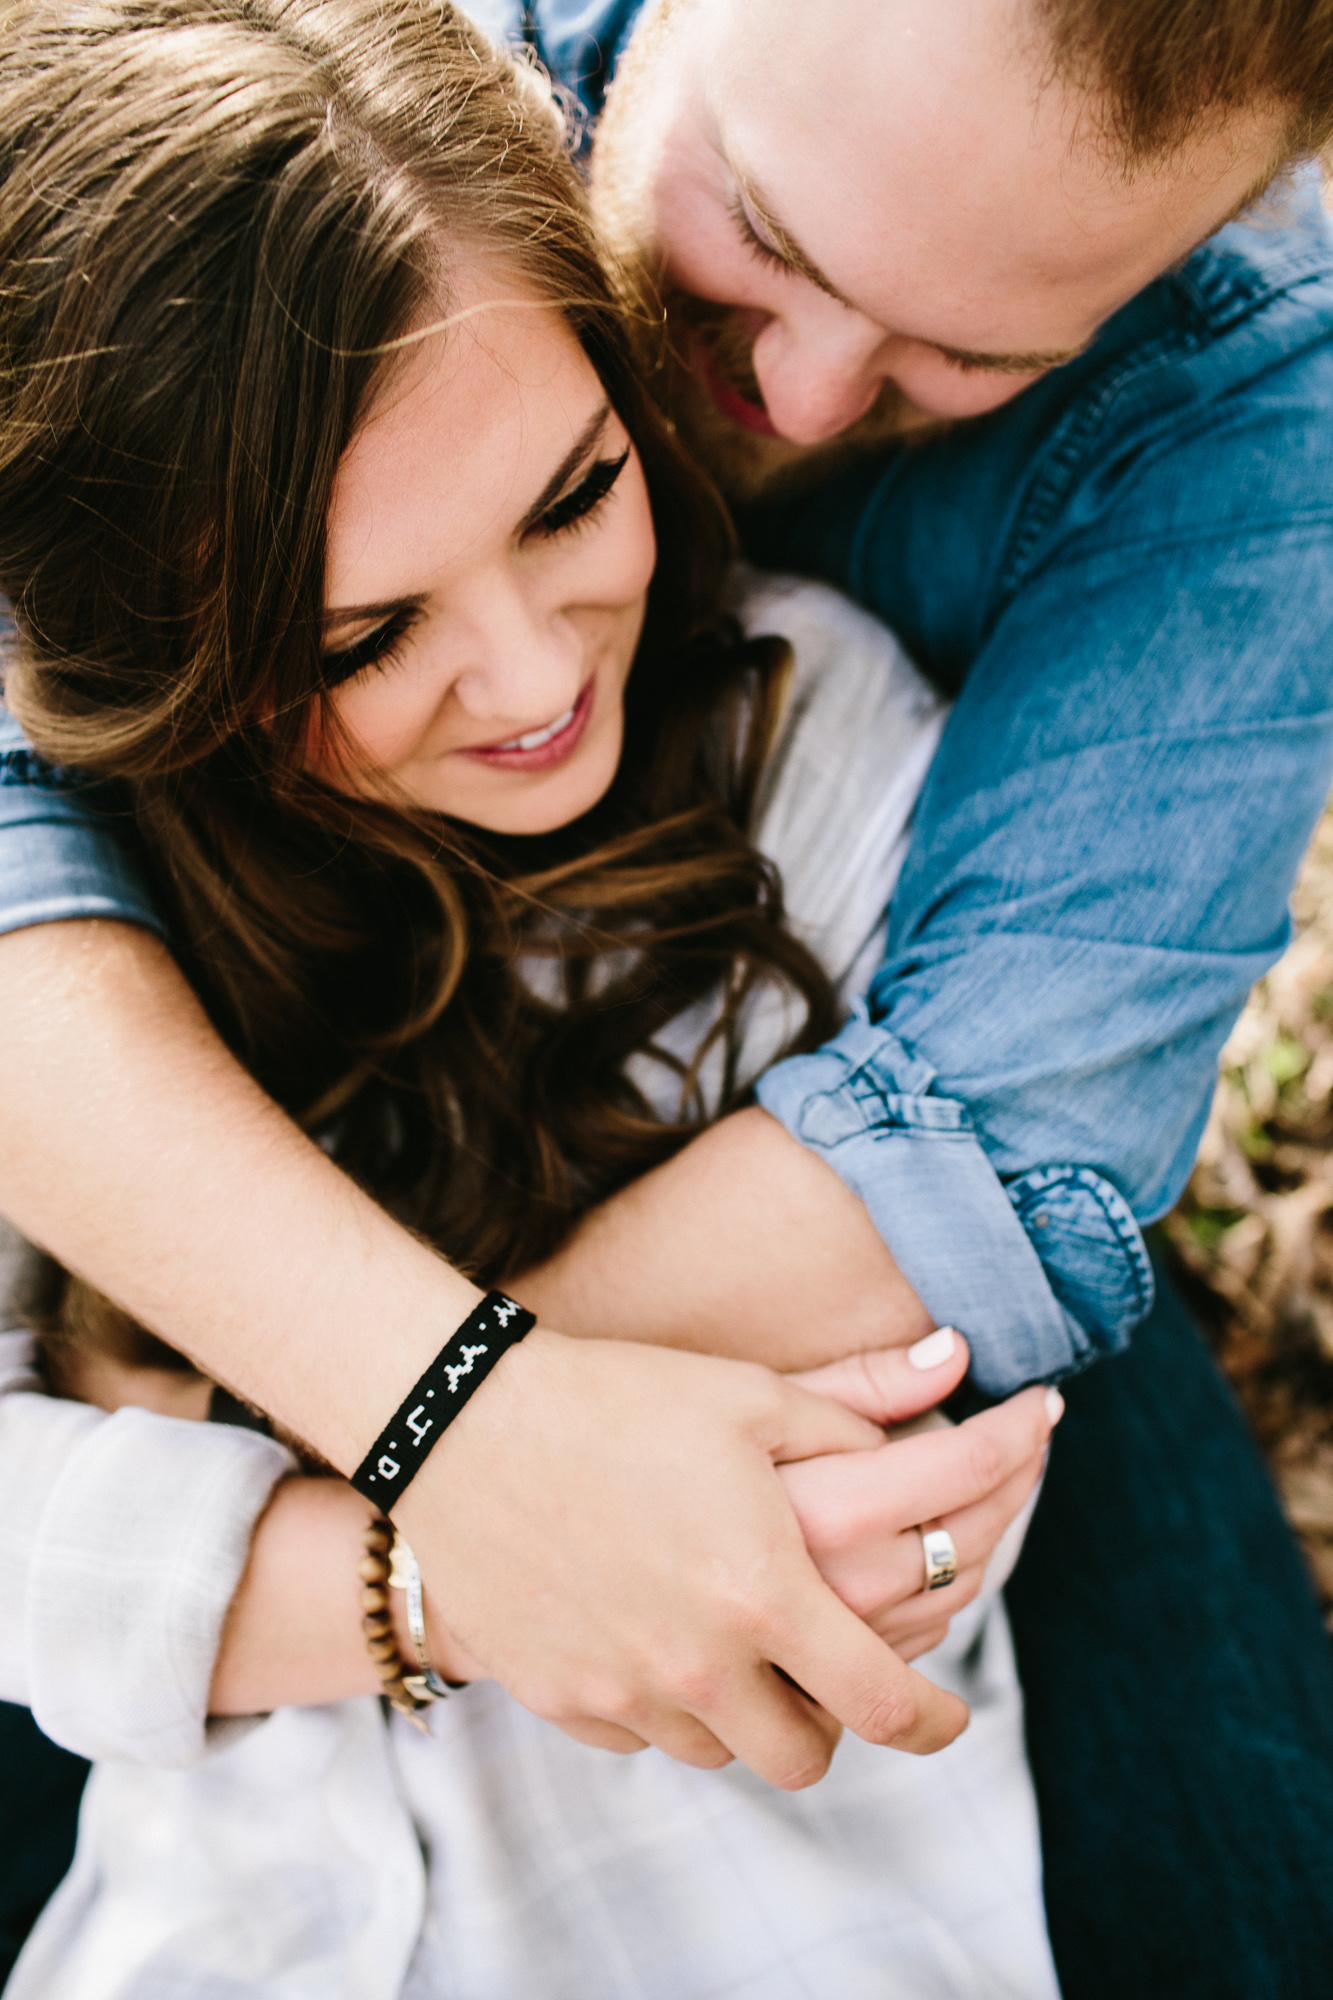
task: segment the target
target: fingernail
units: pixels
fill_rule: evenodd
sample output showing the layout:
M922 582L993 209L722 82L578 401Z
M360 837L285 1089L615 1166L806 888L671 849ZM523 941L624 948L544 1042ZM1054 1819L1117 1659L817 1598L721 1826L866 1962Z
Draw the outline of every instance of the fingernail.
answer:
M906 1353L909 1363L917 1370L926 1371L940 1366L953 1355L955 1348L955 1334L952 1328L944 1326L910 1346Z
M1055 1387L1048 1387L1045 1396L1045 1403L1048 1415L1052 1424L1058 1423L1064 1412L1065 1404L1063 1397Z

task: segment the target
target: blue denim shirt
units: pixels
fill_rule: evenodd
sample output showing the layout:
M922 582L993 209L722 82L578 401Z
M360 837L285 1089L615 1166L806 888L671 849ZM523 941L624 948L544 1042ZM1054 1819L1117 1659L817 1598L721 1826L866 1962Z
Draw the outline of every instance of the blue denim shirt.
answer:
M1291 194L1286 220L1231 226L1113 317L1089 351L989 417L862 465L813 497L754 515L743 526L755 560L829 577L881 613L930 672L961 690L917 813L911 849L892 907L887 953L865 1007L823 1051L778 1065L760 1082L760 1101L855 1189L934 1317L968 1333L976 1382L991 1394L1066 1373L1123 1344L1152 1299L1140 1226L1168 1209L1184 1185L1208 1109L1220 1047L1250 987L1287 944L1289 887L1333 773L1333 240L1309 184ZM80 799L0 734L0 929L87 912L158 925L129 861ZM485 24L519 31L594 112L638 0L549 0L519 16L508 0L472 0Z

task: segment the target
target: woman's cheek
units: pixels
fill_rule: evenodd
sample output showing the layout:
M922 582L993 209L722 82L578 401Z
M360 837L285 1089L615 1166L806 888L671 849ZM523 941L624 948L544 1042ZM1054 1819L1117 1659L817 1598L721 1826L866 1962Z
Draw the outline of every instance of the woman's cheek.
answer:
M367 770L391 773L412 756L422 736L422 724L401 688L396 688L387 677L371 676L364 685L335 694L331 701L336 725L323 733L316 747L316 771L329 782L344 788L357 789L360 772Z

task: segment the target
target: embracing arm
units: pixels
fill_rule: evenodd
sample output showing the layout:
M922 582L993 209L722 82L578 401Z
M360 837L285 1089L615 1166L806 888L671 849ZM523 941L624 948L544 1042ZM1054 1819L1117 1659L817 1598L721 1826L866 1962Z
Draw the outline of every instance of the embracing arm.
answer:
M819 1579L773 1469L775 1461L849 1451L877 1441L867 1422L756 1367L615 1342L572 1341L539 1329L505 1357L426 1462L394 1511L460 1641L526 1705L585 1739L625 1747L647 1739L689 1762L713 1764L733 1753L779 1784L811 1782L832 1754L827 1729L772 1667L776 1664L858 1734L911 1749L937 1748L963 1725L962 1706L913 1673ZM0 1212L240 1395L262 1406L346 1474L479 1293L355 1188L264 1096L221 1046L163 946L129 925L69 922L0 935L0 1015L22 1060L0 1064ZM576 1566L578 1592L550 1587Z
M765 553L782 562L805 555L889 618L921 653L969 670L921 799L868 1011L823 1051L779 1065L760 1082L760 1102L862 1198L901 1269L932 1313L968 1334L977 1381L994 1393L1065 1372L1123 1344L1152 1299L1140 1229L1177 1199L1195 1156L1224 1039L1250 988L1287 943L1289 888L1333 773L1333 520L1326 489L1333 360L1321 346L1213 416L1178 395L1165 416L1150 408L1108 445L1053 522L1007 518L1008 497L1058 493L1068 465L1037 460L1048 436L1021 398L1010 420L1023 446L999 483L987 461L996 430L967 432L797 508Z

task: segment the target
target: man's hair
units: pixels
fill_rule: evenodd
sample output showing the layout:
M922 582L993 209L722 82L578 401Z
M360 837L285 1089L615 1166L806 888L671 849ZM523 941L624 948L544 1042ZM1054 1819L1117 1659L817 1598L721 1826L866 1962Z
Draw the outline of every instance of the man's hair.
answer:
M1053 46L1055 76L1092 91L1104 109L1104 133L1129 166L1170 150L1199 131L1244 109L1271 106L1285 123L1274 167L1321 150L1333 135L1333 0L1038 0Z

